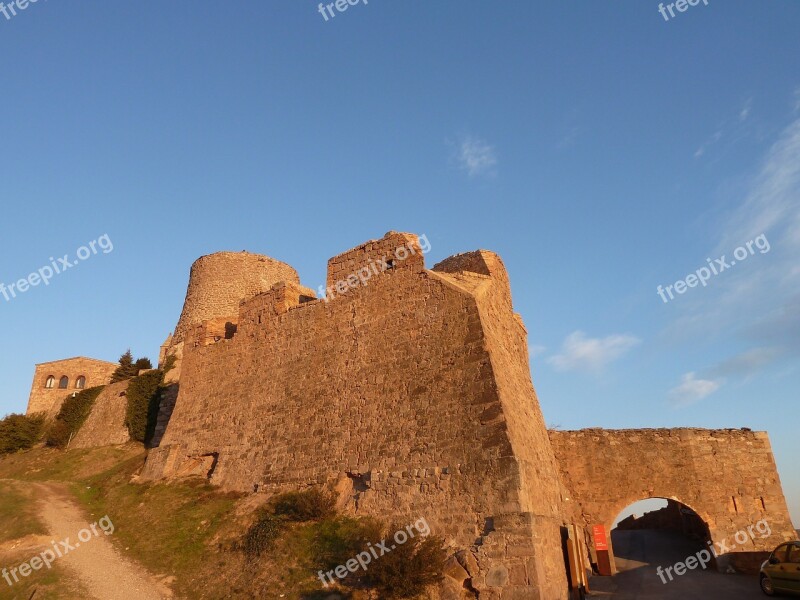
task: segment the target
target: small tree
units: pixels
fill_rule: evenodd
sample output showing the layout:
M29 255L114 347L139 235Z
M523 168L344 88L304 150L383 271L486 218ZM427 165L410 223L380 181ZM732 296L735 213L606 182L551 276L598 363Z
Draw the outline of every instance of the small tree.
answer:
M119 359L119 366L112 375L111 379L111 383L114 383L132 378L137 372L134 365L133 356L129 348Z
M134 364L137 374L143 370L150 370L154 368L149 358L144 357L136 360Z
M119 365L113 374L111 379L111 383L127 380L137 376L141 370L150 370L153 368L151 362L148 358L144 357L138 359L134 362L133 356L129 348L119 359Z

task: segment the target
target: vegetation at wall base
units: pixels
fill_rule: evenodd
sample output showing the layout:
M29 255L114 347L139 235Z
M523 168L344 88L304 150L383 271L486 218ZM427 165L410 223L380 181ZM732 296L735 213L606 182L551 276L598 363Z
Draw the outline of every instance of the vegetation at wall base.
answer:
M424 592L426 587L442 581L442 566L446 558L444 539L435 536L410 538L403 544L396 544L390 540L395 532L404 530L403 526L397 524L388 526L373 518L356 519L344 515L323 520L315 529L313 539L312 568L327 573L346 563L363 552L369 553L369 547L386 540L385 546L395 548L370 562L366 570L360 569L353 573L349 571L345 578L337 581L345 587L375 589L384 599L416 598Z
M45 417L42 413L28 416L20 414L11 414L0 420L0 455L6 454L29 449L39 442L43 434L45 422Z
M246 532L239 547L250 561L256 560L263 554L273 548L276 539L280 536L284 529L285 521L268 511L260 511L255 521Z
M171 354L165 358L164 364L160 368L165 377L174 367L177 360L176 356L173 354Z
M301 523L320 520L335 515L335 499L332 494L315 489L309 489L280 494L272 498L268 506L258 510L254 522L247 531L240 543L234 544L234 548L243 551L249 560L254 560L272 549L276 540L285 530L288 523Z
M274 513L294 522L302 522L318 520L331 516L335 513L335 499L332 494L316 489L309 489L304 491L287 492L274 497L271 501Z
M95 401L105 386L100 386L92 388L88 388L66 398L61 407L58 414L48 430L46 440L47 445L59 448L64 448L79 430L90 413Z
M127 390L126 426L132 439L144 443L149 442L153 437L157 420L161 393L161 384L163 380L163 372L154 369L132 379Z
M384 599L416 598L429 586L442 580L442 569L446 556L443 538L412 536L403 544L390 544L386 537L405 529L398 525L387 526L376 519L368 517L358 518L336 514L334 496L321 491L313 489L278 495L256 513L256 518L239 543L233 545L234 549L243 551L252 568L267 557L277 554L282 538L289 536L301 541L295 552L309 572L329 572L347 563L376 543L384 540L395 549L371 562L366 570L360 569L335 582L350 589L374 589ZM291 527L302 523L301 530Z
M381 557L370 565L363 578L366 583L381 592L381 598L413 598L423 593L427 586L438 583L443 579L442 568L447 555L443 549L445 540L436 536L424 537L415 536L403 544L396 545L395 549ZM390 535L405 528L399 524L393 524L386 531Z

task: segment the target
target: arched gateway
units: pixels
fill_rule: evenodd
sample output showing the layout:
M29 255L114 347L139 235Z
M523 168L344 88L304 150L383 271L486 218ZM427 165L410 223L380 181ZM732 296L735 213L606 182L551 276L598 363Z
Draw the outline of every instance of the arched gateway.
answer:
M660 498L670 499L691 508L708 527L709 541L718 555L716 562L720 570L752 571L778 543L797 538L791 522L767 433L747 430L684 429L670 429L550 431L551 443L566 486L571 493L570 502L586 529L587 540L591 540L593 527L600 526L609 532L616 517L628 506L643 499ZM613 565L613 547L609 538L609 551Z

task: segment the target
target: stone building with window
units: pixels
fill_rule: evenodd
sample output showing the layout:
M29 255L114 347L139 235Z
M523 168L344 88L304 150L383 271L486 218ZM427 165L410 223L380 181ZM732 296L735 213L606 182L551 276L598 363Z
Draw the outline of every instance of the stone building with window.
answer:
M75 357L42 363L36 365L26 414L43 413L50 417L55 416L58 412L65 398L70 394L89 388L108 384L118 364L106 361L84 357Z

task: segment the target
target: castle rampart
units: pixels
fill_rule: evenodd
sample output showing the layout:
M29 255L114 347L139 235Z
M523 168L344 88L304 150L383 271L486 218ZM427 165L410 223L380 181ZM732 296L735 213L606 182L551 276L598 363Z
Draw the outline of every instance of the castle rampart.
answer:
M160 447L152 451L143 476L152 478L211 470L211 481L229 489L267 492L313 485L332 485L349 497L350 511L401 521L425 516L436 532L446 535L455 549L473 549L480 568L473 573L472 586L489 598L562 598L566 592L566 576L560 542L560 482L529 375L524 327L513 313L505 268L495 255L484 251L464 259L461 272L446 260L439 271L425 270L421 249L414 235L393 233L334 258L329 265L328 286L378 260L391 257L390 251L409 244L416 251L329 301L308 299L296 283L281 284L242 303L235 336L208 344L186 334L179 397Z

